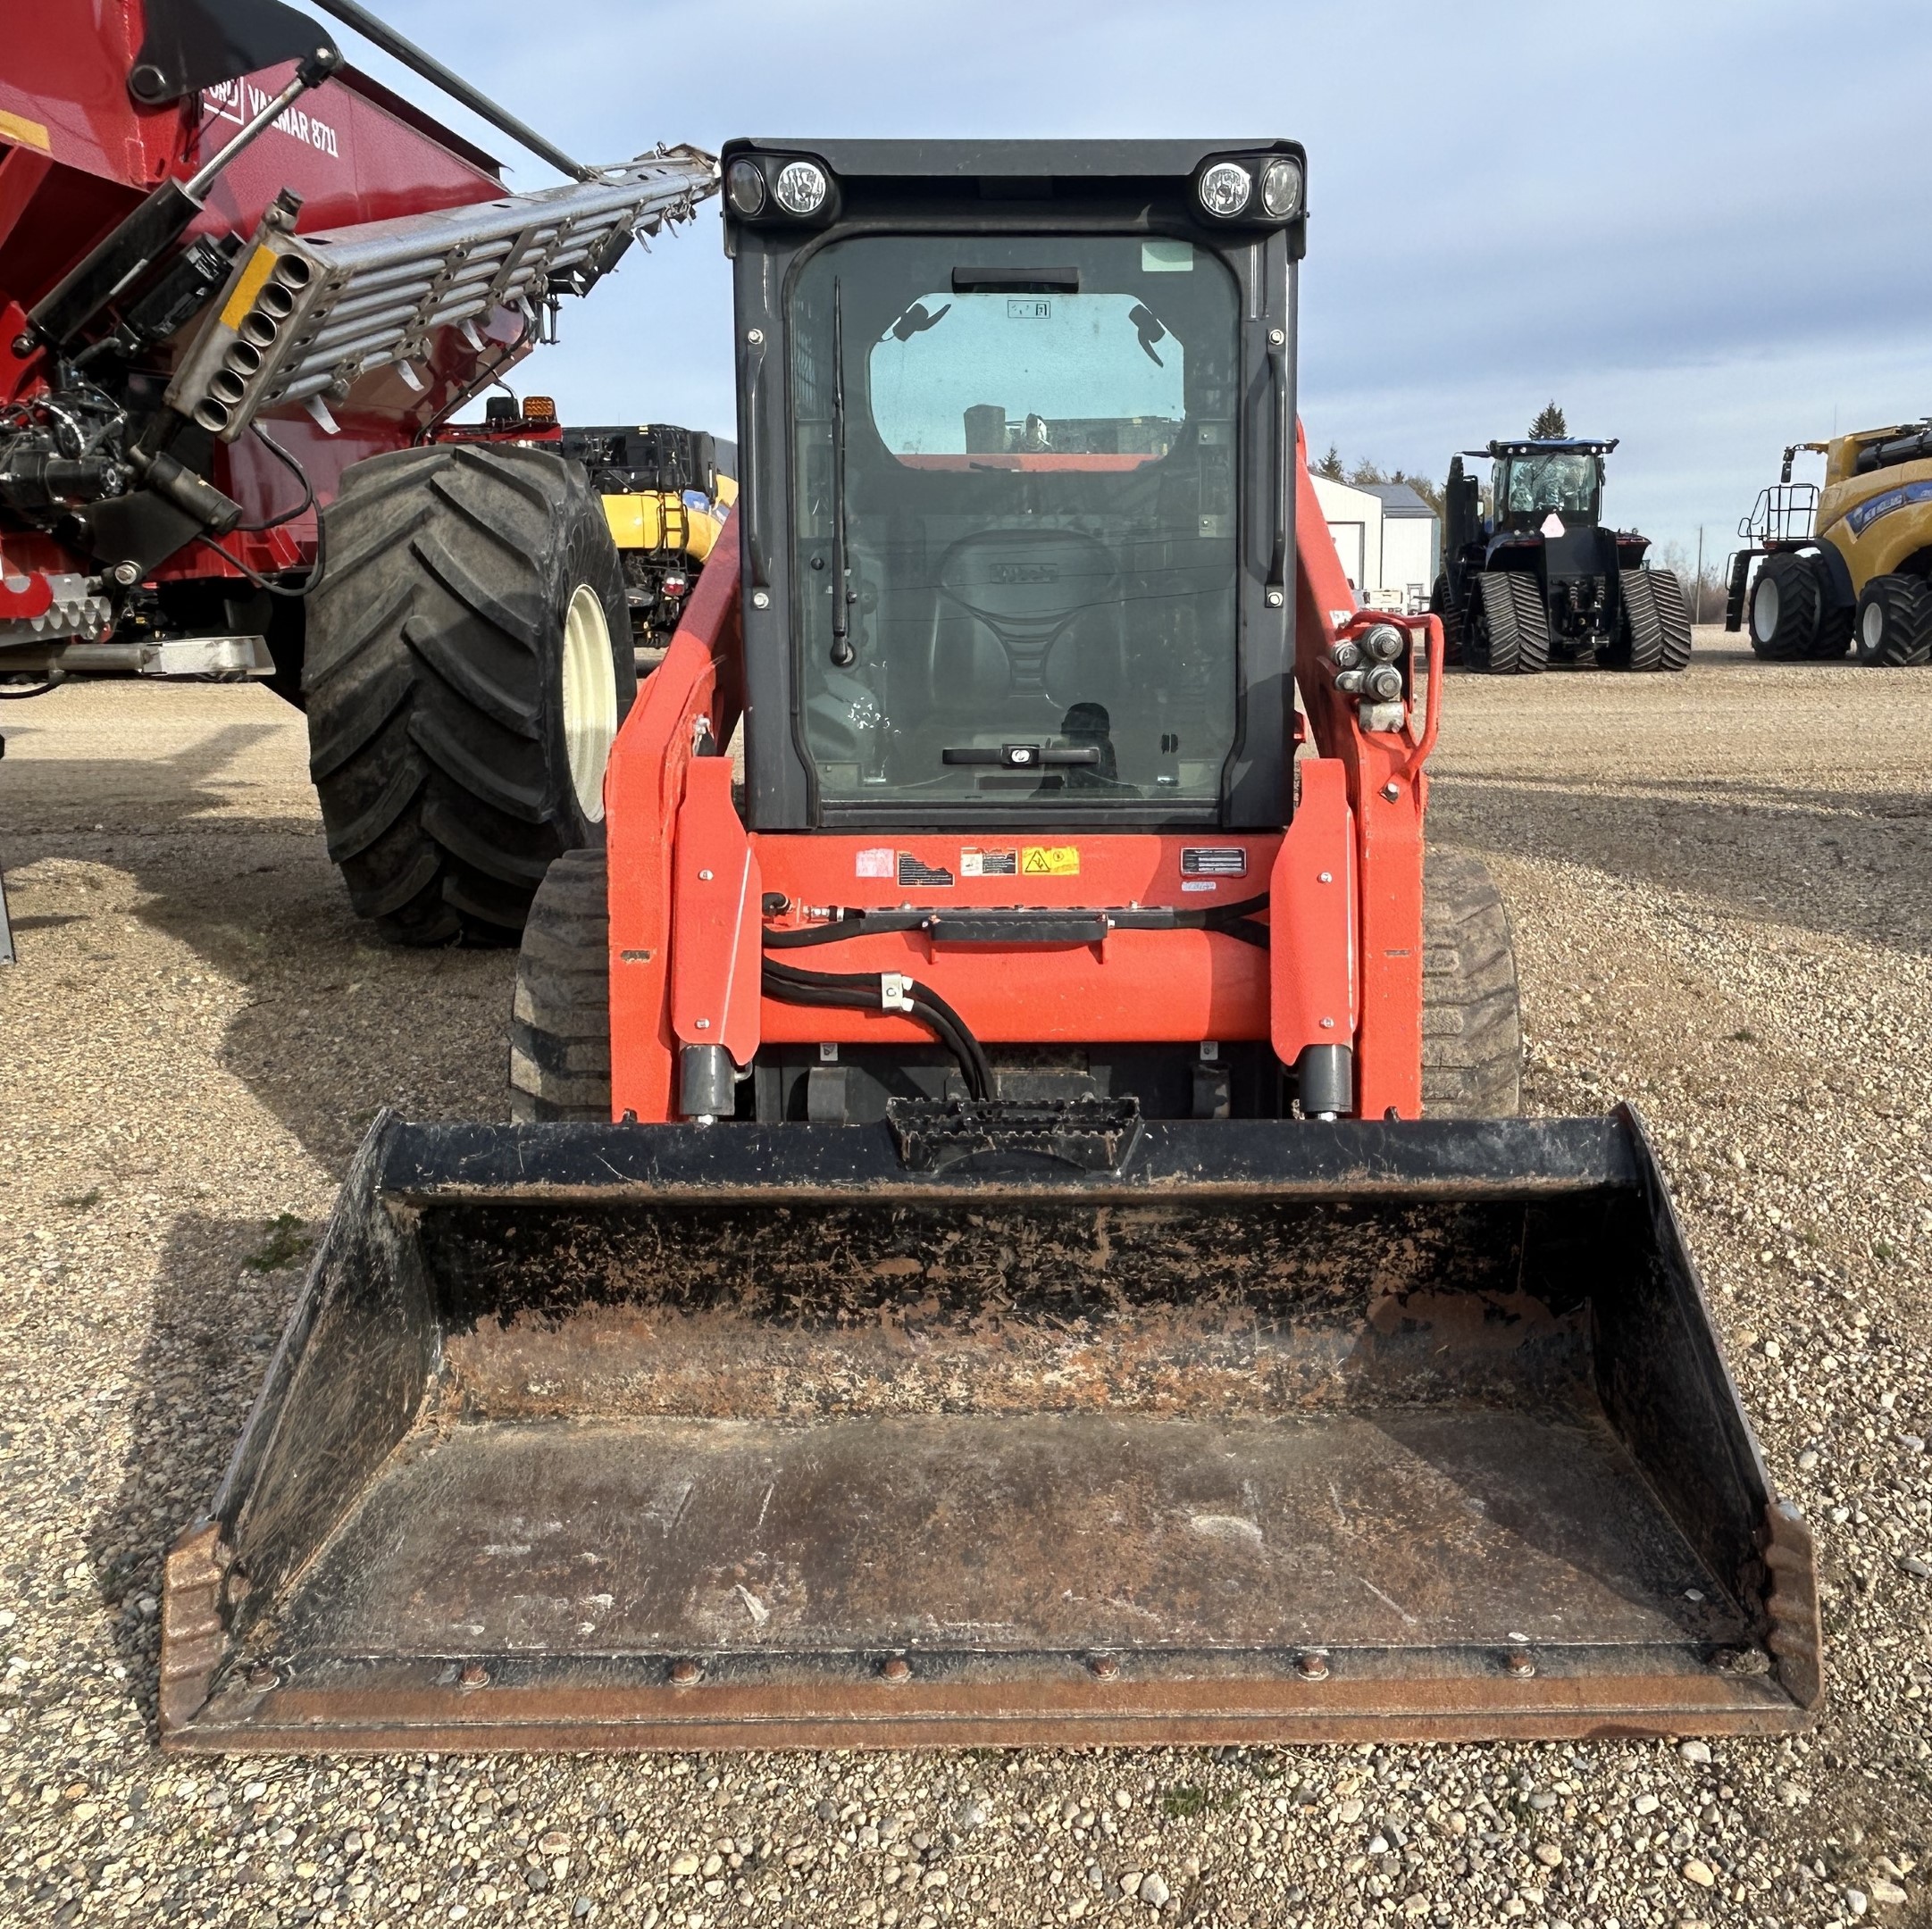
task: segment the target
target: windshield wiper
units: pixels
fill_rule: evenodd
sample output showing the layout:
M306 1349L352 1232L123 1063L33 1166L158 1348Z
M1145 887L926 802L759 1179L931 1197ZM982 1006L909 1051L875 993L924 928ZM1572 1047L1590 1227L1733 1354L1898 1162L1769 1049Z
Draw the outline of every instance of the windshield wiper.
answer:
M842 341L842 299L841 280L834 279L832 296L832 531L831 567L833 604L831 660L835 666L846 669L855 661L856 651L849 639L849 605L857 598L847 584L848 555L846 518L845 422Z

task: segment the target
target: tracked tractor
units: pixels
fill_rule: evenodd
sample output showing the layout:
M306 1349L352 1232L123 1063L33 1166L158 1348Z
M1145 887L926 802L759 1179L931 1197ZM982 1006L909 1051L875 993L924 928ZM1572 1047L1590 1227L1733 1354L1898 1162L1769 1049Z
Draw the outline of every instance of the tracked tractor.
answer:
M827 141L734 140L723 154L740 403L740 497L669 650L622 730L606 781L606 849L565 855L540 887L519 958L510 1125L377 1122L357 1157L220 1494L168 1558L160 1702L166 1745L185 1749L972 1745L1789 1731L1819 1704L1820 1640L1811 1541L1759 1460L1651 1147L1637 1118L1518 1119L1516 989L1507 917L1479 864L1425 843L1429 759L1444 698L1440 620L1357 611L1309 483L1295 420L1295 287L1306 235L1304 154L1292 141Z
M1738 525L1742 545L1730 557L1726 630L1735 633L1747 624L1753 653L1766 661L1832 660L1853 649L1861 665L1897 668L1932 662L1932 422L1923 421L1786 447L1779 483L1761 490L1754 510ZM1794 460L1801 451L1826 455L1824 486L1793 480Z
M1677 575L1644 566L1649 539L1601 522L1605 461L1617 441L1526 439L1499 442L1453 456L1444 494L1443 570L1433 588L1431 606L1444 621L1448 661L1491 673L1536 674L1553 663L1594 662L1609 669L1679 672L1690 661L1691 625ZM1465 455L1491 459L1490 514L1484 514L1481 482L1463 469Z
M350 66L320 21L273 0L37 0L8 8L0 39L0 697L46 694L72 669L117 667L160 674L258 674L307 714L312 765L330 848L356 911L399 942L514 941L549 860L599 837L603 760L636 686L625 584L600 505L580 467L508 423L500 433L448 438L447 423L555 330L559 306L595 288L633 244L688 221L717 185L712 157L682 146L596 169L559 150L351 0L314 3L563 173L560 186L508 192L498 161Z

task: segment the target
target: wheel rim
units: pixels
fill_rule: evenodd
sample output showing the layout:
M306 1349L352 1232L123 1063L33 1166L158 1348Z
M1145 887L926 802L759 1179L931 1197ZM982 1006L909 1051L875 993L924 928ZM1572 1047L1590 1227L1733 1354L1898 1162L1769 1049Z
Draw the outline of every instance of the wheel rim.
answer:
M1882 606L1875 600L1867 605L1861 619L1860 628L1861 646L1867 655L1878 655L1884 642L1885 616Z
M582 815L591 823L600 822L604 814L602 786L606 766L618 725L616 681L608 626L600 597L589 584L579 584L572 597L565 615L562 671L563 729L573 787Z
M1775 579L1761 579L1752 600L1752 624L1753 636L1761 642L1769 642L1776 633L1779 612L1779 591Z

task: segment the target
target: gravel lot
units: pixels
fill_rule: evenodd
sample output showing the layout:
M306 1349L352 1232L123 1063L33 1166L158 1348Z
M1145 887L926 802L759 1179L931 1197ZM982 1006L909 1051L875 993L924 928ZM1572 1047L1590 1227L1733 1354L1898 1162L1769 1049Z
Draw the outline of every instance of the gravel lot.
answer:
M1568 1924L1576 1929L1932 1921L1925 1865L1932 1854L1932 672L1759 665L1709 632L1685 677L1456 681L1438 765L1435 832L1490 859L1513 910L1524 974L1533 1109L1591 1111L1633 1098L1658 1133L1748 1407L1779 1482L1818 1527L1826 1573L1829 1711L1796 1742L1012 1754L209 1763L162 1760L154 1746L155 1601L163 1547L212 1491L355 1139L382 1102L417 1115L500 1116L506 956L388 953L362 937L327 864L297 717L255 688L79 686L1 711L0 839L23 963L0 977L0 1917L22 1922L325 1923L921 1925L1067 1922Z

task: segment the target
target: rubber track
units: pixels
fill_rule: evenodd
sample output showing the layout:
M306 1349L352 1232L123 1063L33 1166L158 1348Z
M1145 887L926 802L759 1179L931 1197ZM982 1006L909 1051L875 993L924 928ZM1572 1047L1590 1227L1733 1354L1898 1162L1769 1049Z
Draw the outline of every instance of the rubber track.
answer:
M1665 649L1664 628L1658 600L1656 573L1640 568L1620 571L1619 590L1622 605L1617 637L1602 653L1601 659L1608 667L1638 672L1654 672L1663 666Z
M1445 666L1458 666L1463 663L1463 612L1455 605L1450 591L1447 573L1438 576L1433 589L1430 604L1431 612L1440 617L1443 626Z
M1692 625L1680 580L1673 571L1652 572L1652 592L1661 634L1661 648L1658 668L1666 672L1678 672L1688 667L1693 647Z
M1550 644L1546 610L1536 578L1526 571L1489 571L1476 576L1471 584L1470 628L1483 641L1472 649L1465 638L1465 660L1469 666L1493 674L1537 674L1547 667Z
M567 852L552 864L531 902L518 957L510 1032L509 1081L511 1116L519 1123L559 1120L608 1122L611 1106L609 1015L607 877L605 853L598 848Z
M1424 1115L1434 1117L1512 1116L1519 1107L1522 1052L1518 988L1510 920L1500 894L1483 863L1470 855L1432 848L1425 855L1422 1049Z

